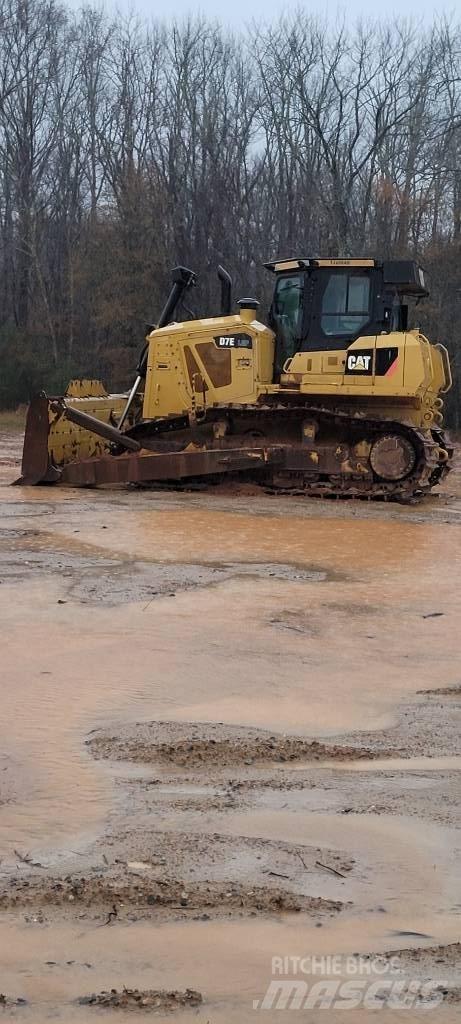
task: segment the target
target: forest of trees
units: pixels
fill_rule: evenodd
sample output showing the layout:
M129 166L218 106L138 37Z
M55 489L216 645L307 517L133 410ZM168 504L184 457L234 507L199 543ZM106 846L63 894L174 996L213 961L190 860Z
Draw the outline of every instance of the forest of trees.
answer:
M461 26L443 18L426 28L403 21L364 22L353 27L320 21L301 11L272 25L247 27L240 36L198 17L179 23L143 22L134 17L109 16L98 7L84 6L77 14L53 0L0 0L0 407L14 406L42 386L56 392L74 374L99 375L114 389L130 381L148 321L153 323L167 292L170 270L178 261L200 273L200 283L189 301L198 313L213 313L219 304L215 268L221 261L233 276L237 292L253 294L265 305L273 281L260 264L273 256L322 255L416 256L427 269L432 296L412 314L433 340L447 343L456 369L461 362ZM450 397L449 412L452 426L461 426L459 387Z

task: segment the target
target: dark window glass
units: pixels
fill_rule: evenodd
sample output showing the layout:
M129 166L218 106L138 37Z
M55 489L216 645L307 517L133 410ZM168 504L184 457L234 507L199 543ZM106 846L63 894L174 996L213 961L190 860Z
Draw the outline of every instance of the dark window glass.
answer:
M272 311L277 338L276 359L277 369L281 372L284 362L298 351L302 311L303 275L293 275L280 278L277 283Z
M403 326L402 321L402 304L399 297L396 293L393 298L392 307L391 319L390 326L390 331L397 331L402 330Z
M355 336L370 318L370 279L368 275L352 275L336 273L331 273L323 295L321 314L321 327L324 334L328 336Z

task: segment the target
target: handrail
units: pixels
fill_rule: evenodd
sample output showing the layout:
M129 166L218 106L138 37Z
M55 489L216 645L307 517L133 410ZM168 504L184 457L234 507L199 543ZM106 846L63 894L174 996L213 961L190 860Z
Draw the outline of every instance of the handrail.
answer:
M449 354L446 346L441 343L436 343L435 346L441 353L443 367L446 387L440 389L442 394L447 393L451 388L453 384L453 381L450 363Z

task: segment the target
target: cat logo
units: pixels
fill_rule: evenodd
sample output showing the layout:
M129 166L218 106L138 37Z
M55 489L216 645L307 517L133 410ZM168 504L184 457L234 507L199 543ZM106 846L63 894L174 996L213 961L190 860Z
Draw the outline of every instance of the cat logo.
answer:
M372 356L368 354L358 353L356 354L349 354L347 358L347 370L350 372L354 372L371 373L371 364Z

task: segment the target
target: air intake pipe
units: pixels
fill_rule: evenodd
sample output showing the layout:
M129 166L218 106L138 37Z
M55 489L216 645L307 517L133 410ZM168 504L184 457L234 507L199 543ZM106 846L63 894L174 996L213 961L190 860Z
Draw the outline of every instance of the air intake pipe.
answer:
M182 266L177 266L172 273L172 287L170 293L156 325L157 329L164 327L170 322L181 298L185 291L196 284L197 276L194 272ZM119 431L122 427L127 417L141 382L146 376L149 346L147 341L141 353L137 368L137 376L128 396L127 401L117 426Z
M197 276L194 272L184 267L180 266L174 269L172 273L172 278L173 284L168 298L163 309L156 327L161 328L167 325L171 320L179 302L185 291L196 284Z

